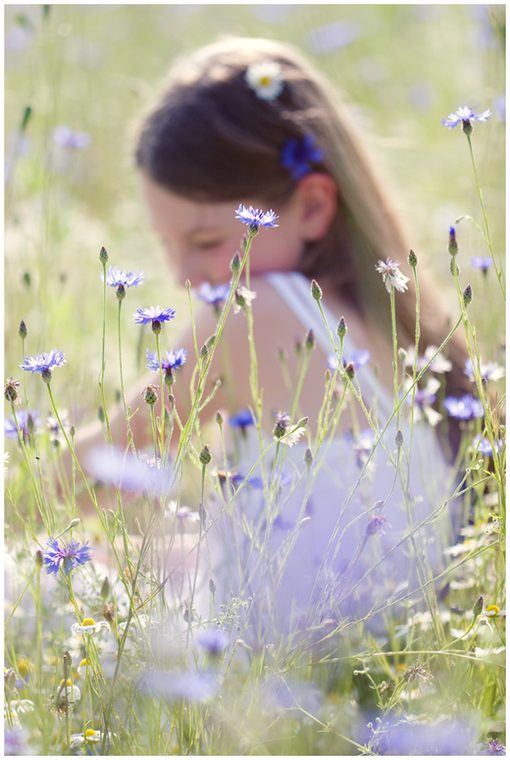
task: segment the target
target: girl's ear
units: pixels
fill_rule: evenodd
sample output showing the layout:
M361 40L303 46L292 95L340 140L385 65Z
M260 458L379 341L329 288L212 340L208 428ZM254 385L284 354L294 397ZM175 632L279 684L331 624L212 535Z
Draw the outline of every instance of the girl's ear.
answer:
M321 239L327 233L337 209L337 189L334 181L328 174L315 172L307 175L300 180L296 192L296 197L299 204L302 239L308 242Z

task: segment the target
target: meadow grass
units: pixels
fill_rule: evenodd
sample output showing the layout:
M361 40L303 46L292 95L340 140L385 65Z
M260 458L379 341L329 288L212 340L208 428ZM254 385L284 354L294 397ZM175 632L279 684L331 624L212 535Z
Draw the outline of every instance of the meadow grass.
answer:
M265 6L198 6L6 6L5 364L7 427L5 489L5 754L221 755L362 754L503 754L505 709L505 508L504 389L500 378L484 380L484 362L504 363L504 161L504 124L494 102L503 91L502 6ZM190 417L180 420L171 402L164 417L159 405L139 401L153 445L146 451L110 446L109 421L127 389L145 373L146 348L162 357L196 306L193 293L177 288L147 224L130 155L132 126L172 59L223 33L271 36L300 45L345 93L396 194L417 245L416 283L422 261L436 274L439 296L447 301L453 330L462 331L474 366L473 392L484 412L463 422L459 456L449 475L448 496L420 526L412 500L403 497L417 584L400 596L388 582L376 605L355 616L342 613L324 628L316 608L305 636L257 636L250 627L251 583L270 572L275 590L282 583L299 529L291 533L275 561L270 525L293 494L303 500L298 522L306 521L306 503L341 425L341 409L358 402L373 433L364 451L351 497L369 481L371 460L384 446L404 495L417 405L406 403L425 387L433 360L448 353L448 335L419 368L416 357L407 365L394 332L395 387L393 416L380 425L341 360L327 376L317 434L309 434L300 389L314 341L301 345L301 376L286 376L295 398L270 442L262 434L263 398L258 383L251 306L237 288L258 240L248 234L219 315L215 338L186 358L195 368ZM252 408L257 449L249 470L234 480L235 456L225 442L229 420L220 415L204 430L197 420L204 403L215 404L208 372L228 313L235 307L245 314L250 338ZM240 549L233 562L239 577L236 596L224 604L212 547L214 524L232 517L235 541L250 537L249 561ZM347 606L363 582L376 586L376 573L358 574L368 544L376 559L384 518L382 507L371 508L369 524L337 593ZM444 547L442 569L434 574L421 542L424 531L440 524L451 501L462 505L453 543ZM106 445L96 477L80 474L84 463L70 453L81 428L100 416ZM466 101L477 114L491 106L494 115L467 139L460 126L450 132L439 121ZM148 302L176 308L176 317L154 335L150 324L136 326L130 313ZM146 280L119 300L106 281L109 265L146 274ZM49 384L19 364L56 346L65 353L66 364L55 361ZM338 20L336 48L322 53L310 31ZM82 134L81 147L57 144L51 136L59 124ZM159 370L157 395L184 393L177 368L170 386ZM265 508L262 520L250 515L249 505L257 477ZM298 463L284 440L297 433L309 447ZM471 256L490 255L494 263L486 272L469 266ZM448 227L454 224L460 252L448 254ZM342 359L342 332L331 334L332 353ZM340 544L345 526L340 517L330 540ZM232 431L240 452L246 443L242 426ZM309 296L320 315L322 303L317 290ZM246 519L236 525L234 517L246 505ZM385 435L403 427L403 440ZM98 479L112 483L109 492L98 486Z

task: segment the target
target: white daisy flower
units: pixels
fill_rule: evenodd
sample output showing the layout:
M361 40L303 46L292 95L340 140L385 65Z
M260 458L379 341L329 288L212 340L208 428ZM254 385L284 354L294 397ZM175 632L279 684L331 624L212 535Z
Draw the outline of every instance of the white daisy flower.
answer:
M82 635L86 634L93 635L99 632L103 628L110 630L109 624L105 621L96 622L93 618L87 618L81 623L76 623L71 626L71 630L74 635Z
M280 95L284 86L284 82L281 76L281 65L274 61L268 60L257 63L253 63L246 69L245 79L248 85L255 93L258 98L267 101L272 101Z

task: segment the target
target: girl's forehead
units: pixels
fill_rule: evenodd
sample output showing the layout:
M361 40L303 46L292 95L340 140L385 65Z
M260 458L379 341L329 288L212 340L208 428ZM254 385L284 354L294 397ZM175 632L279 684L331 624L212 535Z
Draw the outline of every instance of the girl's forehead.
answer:
M143 177L143 187L155 225L159 228L172 228L174 232L183 235L188 235L229 226L235 226L235 203L226 202L216 203L195 201L178 195L156 184L149 179Z

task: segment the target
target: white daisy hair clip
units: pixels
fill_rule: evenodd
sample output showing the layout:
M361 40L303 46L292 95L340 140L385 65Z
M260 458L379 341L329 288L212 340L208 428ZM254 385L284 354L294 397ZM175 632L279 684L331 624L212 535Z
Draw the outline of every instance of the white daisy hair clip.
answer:
M248 85L255 93L258 98L269 102L278 97L282 92L284 85L284 81L282 77L282 66L276 61L267 60L258 63L254 63L248 66L245 75L245 79Z

